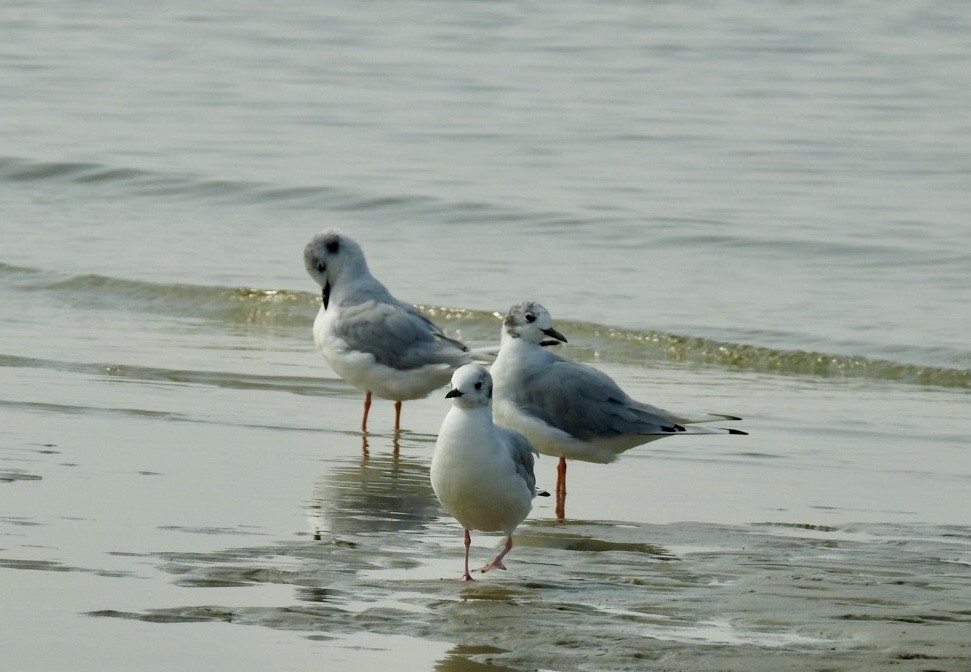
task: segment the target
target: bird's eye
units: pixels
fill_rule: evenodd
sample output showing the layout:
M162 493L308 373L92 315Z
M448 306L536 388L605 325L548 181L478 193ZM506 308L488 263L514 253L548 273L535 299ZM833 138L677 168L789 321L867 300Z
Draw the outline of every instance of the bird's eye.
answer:
M536 316L532 313L526 313L524 317L527 322L530 323L534 322L536 320Z
M475 383L474 387L478 390L482 388L482 383L483 382L479 381Z
M318 272L321 273L325 272L326 268L326 264L322 263L323 262L318 262L317 267Z

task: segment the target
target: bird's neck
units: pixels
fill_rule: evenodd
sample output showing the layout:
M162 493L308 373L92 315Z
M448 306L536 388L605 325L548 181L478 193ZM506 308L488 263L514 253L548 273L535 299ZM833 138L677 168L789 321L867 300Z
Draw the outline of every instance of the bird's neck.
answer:
M448 424L454 424L461 427L462 431L470 432L474 434L481 434L487 426L492 425L492 415L491 404L486 405L464 406L454 405L447 415Z
M524 342L522 338L512 334L503 327L500 334L500 348L510 348L521 344Z
M339 305L349 303L353 304L369 299L385 299L389 295L386 288L365 269L354 274L352 278L339 277L329 284L330 289L329 300L330 305Z
M456 440L452 443L453 449L471 459L482 457L483 446L492 446L496 431L492 416L491 404L485 405L466 408L454 407L447 416L455 424L448 430ZM443 422L442 431L447 431Z
M527 352L532 348L537 347L535 344L517 336L513 336L504 330L501 335L500 342L500 357L505 353L508 356L515 356L521 353Z

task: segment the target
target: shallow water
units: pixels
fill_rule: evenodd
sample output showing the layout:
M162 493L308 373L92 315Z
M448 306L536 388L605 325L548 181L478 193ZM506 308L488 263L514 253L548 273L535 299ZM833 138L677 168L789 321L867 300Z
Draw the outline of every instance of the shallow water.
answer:
M967 669L971 595L971 416L967 409L971 381L971 121L969 16L959 1L794 5L589 3L579 0L556 5L427 2L280 8L236 3L71 6L0 4L0 120L0 649L5 669L304 669L334 662L344 669L485 669ZM333 225L358 237L377 276L455 335L477 345L496 342L499 314L519 299L541 300L570 339L563 353L604 369L635 397L674 410L737 413L750 436L670 439L628 452L615 465L570 464L566 523L556 523L550 499L537 499L503 571L460 585L461 530L435 503L426 472L446 401L440 394L404 405L404 431L393 437L391 403L375 403L369 437L360 436L361 394L334 377L312 350L310 327L320 299L302 267L301 248L314 233ZM499 539L474 535L475 561L490 558ZM539 485L552 487L556 463L539 460Z
M209 641L237 647L231 624L283 634L247 636L235 668L254 669L271 663L300 670L315 656L359 669L406 658L419 668L460 669L470 660L516 669L635 669L676 664L685 669L819 669L820 661L837 668L959 669L966 664L971 570L971 528L966 524L967 454L957 437L965 435L968 421L946 408L953 391L918 388L907 414L890 428L864 418L887 405L888 395L870 385L661 367L649 381L608 366L631 390L706 401L747 400L749 436L690 442L672 440L626 455L616 465L571 465L566 523L556 523L550 500L540 500L518 534L507 572L484 575L472 586L459 583L462 530L439 509L427 478L434 433L447 401L437 398L405 404L406 424L422 429L368 436L368 456L352 426L360 408L356 392L197 381L120 379L113 375L64 374L58 404L5 404L0 569L5 576L6 609L21 634L4 655L21 669L55 667L70 659L69 648L99 649L121 637L126 643L107 647L151 670L145 650L178 648L165 661L213 663L212 655L185 628L205 629ZM82 386L126 388L113 400L99 393L100 408L74 403L92 394ZM473 561L486 561L499 539L474 534ZM5 366L5 390L21 375L50 390L38 372ZM555 462L542 458L537 468L541 484L552 484ZM378 404L372 423L391 422L391 404ZM58 632L58 646L36 647ZM929 415L939 428L928 435ZM933 464L918 458L933 451Z

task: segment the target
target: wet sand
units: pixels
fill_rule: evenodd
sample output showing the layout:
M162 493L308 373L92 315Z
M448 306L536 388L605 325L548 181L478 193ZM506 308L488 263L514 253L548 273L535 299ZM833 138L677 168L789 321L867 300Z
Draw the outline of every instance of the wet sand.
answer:
M536 521L517 535L516 559L509 572L465 585L440 576L454 575L460 561L456 537L445 525L434 525L425 533L400 533L392 543L384 535L358 534L266 546L246 546L216 553L163 555L160 565L176 585L191 588L242 588L248 586L291 586L297 601L273 606L212 602L135 611L99 610L90 615L163 623L225 622L307 633L307 637L338 641L365 632L451 643L450 663L438 669L463 669L462 660L518 669L597 669L632 670L649 668L769 670L788 669L959 669L968 662L967 552L971 541L966 530L867 526L820 530L771 525L735 527L685 523L661 526L592 522L570 524Z
M407 669L692 670L967 670L971 661L971 531L958 504L968 488L964 454L948 446L963 429L958 395L927 391L905 400L871 387L719 374L703 371L660 371L649 381L627 375L628 388L704 408L729 408L745 416L750 435L693 445L666 440L608 466L572 464L565 522L555 522L550 499L541 499L519 530L506 572L490 572L471 584L460 584L461 529L439 509L429 486L428 469L435 430L447 404L435 398L404 405L406 430L396 439L383 432L370 435L366 458L355 426L361 407L357 393L330 380L312 391L278 382L215 385L113 381L95 377L63 386L52 371L40 390L50 398L5 406L0 457L0 573L5 659L12 669L304 669L326 663L346 669L379 669L407 662ZM933 466L907 453L928 415L947 418L922 444L935 449ZM858 418L898 403L911 409L891 434ZM472 562L485 562L500 542L499 537L475 534ZM538 463L539 484L550 487L556 463L546 457ZM374 428L391 419L390 403L374 406ZM5 369L8 384L16 382L17 369ZM798 418L786 400L800 398Z

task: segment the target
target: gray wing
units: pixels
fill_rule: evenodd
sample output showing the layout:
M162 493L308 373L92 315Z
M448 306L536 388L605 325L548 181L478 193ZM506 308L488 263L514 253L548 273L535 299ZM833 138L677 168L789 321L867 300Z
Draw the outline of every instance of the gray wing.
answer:
M532 496L536 496L534 466L534 456L536 452L526 437L512 429L501 426L495 426L504 438L518 473L525 481Z
M647 435L662 435L685 431L667 411L633 400L607 375L598 370L549 353L545 365L524 373L517 382L512 395L514 400L529 413L581 440L586 440L636 434Z
M468 348L460 342L448 337L432 322L412 306L397 302L383 302L371 300L354 305L342 305L339 319L335 325L336 332L352 349L372 354L378 363L401 370L407 370L435 364L458 366L469 361Z

